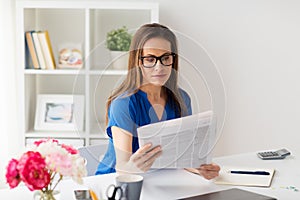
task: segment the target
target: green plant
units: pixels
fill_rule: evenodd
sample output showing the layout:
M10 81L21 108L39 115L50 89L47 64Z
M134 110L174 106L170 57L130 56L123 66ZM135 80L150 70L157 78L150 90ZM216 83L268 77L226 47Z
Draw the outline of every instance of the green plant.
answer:
M129 49L132 37L132 36L128 31L127 27L125 26L122 27L122 28L111 30L111 31L107 33L106 46L109 50L114 51L128 51Z

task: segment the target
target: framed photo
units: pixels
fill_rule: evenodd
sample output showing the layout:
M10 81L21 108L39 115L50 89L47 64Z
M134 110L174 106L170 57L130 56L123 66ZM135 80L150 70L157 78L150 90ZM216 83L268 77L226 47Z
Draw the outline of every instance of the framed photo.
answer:
M81 44L73 44L69 43L71 44L63 44L59 46L59 52L58 64L57 68L60 69L81 69L83 66L83 61L82 56L83 58Z
M83 130L84 106L84 95L37 95L37 101L34 130L52 130L73 131L77 131L75 130L81 131Z

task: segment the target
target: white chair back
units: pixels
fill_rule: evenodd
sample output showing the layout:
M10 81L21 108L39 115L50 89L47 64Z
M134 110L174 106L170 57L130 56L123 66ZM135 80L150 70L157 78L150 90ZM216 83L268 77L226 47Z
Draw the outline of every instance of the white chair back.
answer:
M86 146L78 148L79 152L82 157L86 159L86 161L87 175L90 176L95 175L96 170L99 163L102 159L107 150L108 144L96 144L98 145L94 145Z

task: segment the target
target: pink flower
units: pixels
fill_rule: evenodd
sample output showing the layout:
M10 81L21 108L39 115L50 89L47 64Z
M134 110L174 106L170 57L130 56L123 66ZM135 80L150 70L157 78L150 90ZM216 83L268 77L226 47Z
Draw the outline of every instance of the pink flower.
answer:
M22 180L31 191L36 190L40 190L47 186L50 182L50 174L49 174L47 169L46 168L46 164L44 159L39 152L27 151L29 152L24 153L20 159L17 168L19 170L20 176Z
M82 177L86 176L87 174L86 168L84 162L85 162L83 158L78 154L79 155L73 155L73 160L72 158L73 164L72 175L72 179L78 183L81 184L83 183Z
M50 138L46 139L42 139L34 142L34 145L38 146L42 143L44 143L50 141L54 143L57 143L58 145L58 140L52 139L48 139Z
M56 153L49 154L46 159L46 163L49 169L55 172L57 172L64 176L68 176L72 175L72 162L71 158L68 154L64 154L60 152L56 152Z
M80 152L78 150L69 145L62 144L62 146L61 144L62 148L66 149L70 154L75 155L73 154L77 154Z
M6 178L8 185L9 183L10 188L15 188L19 184L21 180L18 169L17 170L18 161L15 159L11 159L7 167Z
M69 176L73 178L77 183L82 183L82 177L86 175L86 168L84 163L84 159L79 155L79 151L71 146L63 144L61 146L56 139L43 139L42 140L36 141L32 147L31 150L24 153L19 160L13 158L9 163L7 167L6 176L7 182L11 188L17 187L21 181L25 183L29 190L53 191L57 185L63 178L65 176ZM57 175L60 179L56 179Z

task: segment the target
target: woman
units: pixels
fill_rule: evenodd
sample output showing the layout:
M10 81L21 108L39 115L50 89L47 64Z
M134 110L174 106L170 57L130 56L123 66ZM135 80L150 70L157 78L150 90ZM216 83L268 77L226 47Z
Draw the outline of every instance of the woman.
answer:
M109 137L109 145L108 150L102 161L99 165L96 174L108 173L117 171L131 173L144 172L149 170L154 161L162 153L161 146L154 147L150 144L139 147L138 140L137 127L157 122L181 117L192 114L190 98L187 93L178 87L178 54L176 37L173 32L166 27L162 25L154 23L144 25L137 31L132 40L130 50L127 77L108 99L106 120L107 122L107 133ZM217 176L220 169L219 165L210 164L200 166L198 169L189 170L200 174L207 179L211 179Z

